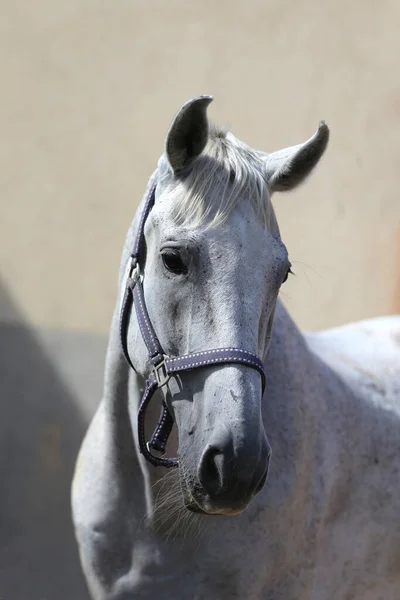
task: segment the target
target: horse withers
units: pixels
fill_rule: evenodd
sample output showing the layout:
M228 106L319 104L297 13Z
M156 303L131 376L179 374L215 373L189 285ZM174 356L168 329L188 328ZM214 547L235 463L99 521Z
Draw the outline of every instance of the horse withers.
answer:
M206 111L212 97L202 96L187 102L176 116L167 135L165 149L127 235L120 268L119 289L107 353L103 396L80 450L72 490L73 517L83 570L94 600L218 600L236 598L244 600L398 600L400 596L400 482L397 463L400 450L400 317L385 317L314 334L301 334L278 299L279 290L291 272L287 249L283 243L271 201L272 193L294 189L311 173L326 149L330 130L322 121L315 135L305 143L269 154L251 149L230 133L209 123Z

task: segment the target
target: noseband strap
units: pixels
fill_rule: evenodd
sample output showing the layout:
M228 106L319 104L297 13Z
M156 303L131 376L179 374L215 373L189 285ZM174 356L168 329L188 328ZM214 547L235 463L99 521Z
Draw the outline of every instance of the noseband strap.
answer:
M187 354L179 357L170 357L165 354L150 319L145 302L143 287L143 276L140 269L140 258L143 254L144 242L144 228L146 220L153 206L155 197L156 183L153 183L149 191L141 217L131 256L126 280L124 296L121 308L120 321L120 335L122 350L127 361L131 368L135 369L128 352L128 330L133 304L141 333L147 348L152 369L145 383L145 389L140 404L138 414L138 432L139 450L147 460L155 466L174 467L178 466L178 458L165 458L152 454L152 450L165 455L166 444L174 423L173 417L164 400L162 404L160 418L150 441L146 443L145 430L145 417L147 408L152 397L157 389L165 385L174 374L215 365L240 364L257 370L261 376L262 392L265 388L265 374L262 360L256 355L248 351L238 348L220 348Z

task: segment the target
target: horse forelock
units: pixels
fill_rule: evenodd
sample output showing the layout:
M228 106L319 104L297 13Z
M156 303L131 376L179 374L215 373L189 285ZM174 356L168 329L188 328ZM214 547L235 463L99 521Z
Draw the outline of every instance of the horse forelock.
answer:
M245 200L250 203L259 219L267 229L273 230L277 228L275 213L270 199L265 164L266 155L249 147L226 130L211 124L207 146L201 155L196 158L185 172L178 177L172 175L165 158L161 162L160 178L173 178L173 184L177 192L174 196L173 216L176 221L190 227L214 227L224 223L240 201Z

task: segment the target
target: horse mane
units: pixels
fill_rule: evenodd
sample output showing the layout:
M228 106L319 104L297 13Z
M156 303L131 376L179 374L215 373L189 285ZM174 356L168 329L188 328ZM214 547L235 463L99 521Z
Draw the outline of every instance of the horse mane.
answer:
M248 198L260 221L269 229L277 229L277 223L273 207L270 199L265 164L266 155L261 152L254 150L239 140L228 131L210 123L209 140L203 153L194 160L187 171L176 179L177 185L183 185L185 193L177 193L176 197L174 217L180 222L192 227L206 226L211 227L217 226L225 222L228 217L241 199Z

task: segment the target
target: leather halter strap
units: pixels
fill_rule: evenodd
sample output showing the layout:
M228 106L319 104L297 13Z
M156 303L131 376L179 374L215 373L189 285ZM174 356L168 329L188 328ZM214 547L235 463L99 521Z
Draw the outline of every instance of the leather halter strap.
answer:
M172 375L181 372L214 365L241 364L257 370L261 377L263 393L265 388L265 374L262 360L256 355L248 351L238 348L220 348L192 353L178 357L170 357L165 354L150 319L145 302L142 282L143 276L140 270L140 258L143 252L144 242L144 228L146 220L153 206L155 197L156 183L153 183L149 191L141 217L130 260L120 318L120 335L122 350L127 361L131 368L135 369L128 352L128 329L133 305L134 305L140 331L148 351L152 369L145 383L145 389L140 404L138 414L138 432L139 450L147 460L155 466L174 467L178 466L178 458L165 458L152 454L151 449L164 455L168 438L173 426L174 420L165 402L162 402L160 418L150 441L146 443L145 432L145 416L148 405L156 390L166 384Z

